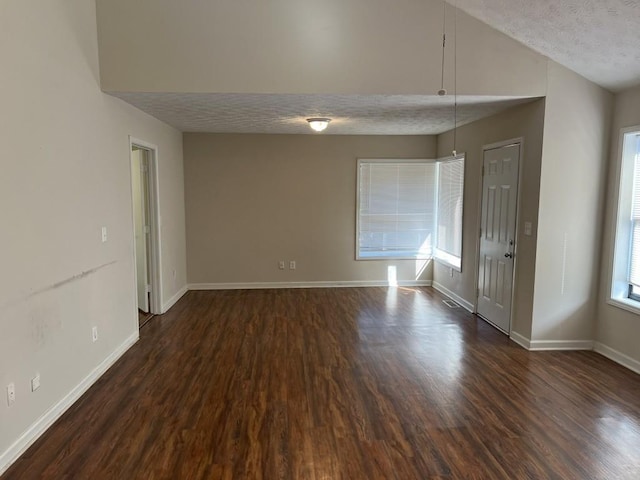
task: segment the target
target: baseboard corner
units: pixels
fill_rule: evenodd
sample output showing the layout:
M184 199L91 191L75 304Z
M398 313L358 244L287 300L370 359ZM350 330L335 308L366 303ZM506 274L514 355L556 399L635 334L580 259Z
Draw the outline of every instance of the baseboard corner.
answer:
M603 356L640 375L640 361L633 358L600 342L595 341L593 350Z
M162 313L164 314L178 302L187 292L189 290L189 286L185 285L176 292L177 293L173 296L166 302L162 306Z

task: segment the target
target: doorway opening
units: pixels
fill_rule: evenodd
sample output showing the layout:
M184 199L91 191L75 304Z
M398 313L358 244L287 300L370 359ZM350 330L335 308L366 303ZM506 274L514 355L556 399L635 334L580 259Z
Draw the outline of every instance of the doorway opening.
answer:
M477 287L477 314L494 326L509 336L511 329L511 321L515 264L519 175L519 169L522 140L511 142L485 147L483 161L481 214L481 225L479 245Z
M157 147L130 137L131 180L133 217L135 281L138 326L140 328L150 320L153 315L161 313L160 284L161 286L160 273L157 180L156 155Z

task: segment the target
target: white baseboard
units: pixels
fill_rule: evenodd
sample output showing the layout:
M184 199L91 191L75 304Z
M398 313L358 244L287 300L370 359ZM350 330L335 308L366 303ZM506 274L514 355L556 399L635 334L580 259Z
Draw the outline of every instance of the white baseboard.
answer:
M531 340L516 332L515 331L511 331L510 335L510 339L522 347L528 350L532 349L531 348Z
M594 341L590 340L544 340L540 341L536 340L531 340L529 350L534 351L570 351L589 350L593 350L594 346Z
M637 360L610 347L599 342L595 342L594 351L633 371L636 373L640 374L640 361Z
M167 312L179 299L188 291L188 287L185 285L172 297L166 302L162 305L162 312L163 314Z
M594 346L594 342L590 340L544 340L540 341L536 340L531 340L516 332L512 331L510 334L510 339L527 350L532 351L570 351L593 350Z
M137 330L129 337L72 390L64 397L59 402L54 405L35 422L4 452L0 456L0 474L1 476L10 466L14 462L71 406L139 339L139 331Z
M445 295L449 297L468 311L474 314L474 305L453 292L437 282L433 282L433 288Z
M390 286L388 280L378 280L376 281L330 281L308 282L266 282L244 283L196 283L188 285L188 290L227 290L250 289L286 289L309 288L327 288L350 287L386 287ZM398 287L408 287L429 286L433 285L431 281L398 281Z

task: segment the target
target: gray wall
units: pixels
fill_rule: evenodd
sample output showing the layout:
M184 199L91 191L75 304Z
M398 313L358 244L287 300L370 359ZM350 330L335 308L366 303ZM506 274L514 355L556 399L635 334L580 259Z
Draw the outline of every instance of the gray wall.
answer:
M519 192L520 200L517 230L517 257L514 276L514 314L512 320L512 330L527 338L530 336L533 299L533 284L535 276L536 241L536 228L538 213L539 185L545 105L545 101L541 99L525 105L513 108L505 112L459 128L457 132L456 150L465 153L465 178L463 230L463 263L461 272L454 272L450 277L450 269L435 262L434 268L434 282L438 287L459 297L468 304L474 305L476 300L475 287L478 269L478 234L480 226L481 186L481 171L483 159L483 146L522 137L524 142L520 162L522 183ZM453 148L453 132L438 136L438 156L450 155ZM534 225L532 236L524 236L523 227L527 221Z
M594 337L601 242L606 169L612 102L612 94L565 68L550 61L545 118L543 152L540 185L540 206L539 210L532 339L542 347L547 342L567 341L569 346L579 347L579 342L584 340L584 348L590 348Z
M436 158L436 137L411 136L247 135L184 134L184 145L187 224L188 279L190 284L223 284L338 282L360 282L385 283L388 266L396 266L399 281L431 281L431 268L418 275L424 262L409 261L355 260L355 247L357 158ZM287 260L287 270L278 270L278 260ZM298 262L296 271L288 270L289 259Z
M168 1L146 0L97 0L100 46L102 87L107 91L335 94L417 94L434 95L440 88L443 4L441 0L351 0L347 2L302 2L298 0L280 0L276 2L224 0L209 1L195 0ZM544 95L546 87L546 58L462 12L457 12L457 93L467 95ZM454 42L448 41L445 87L453 92ZM454 9L449 5L447 33L453 39ZM159 25L163 28L138 28L141 17L149 25Z
M626 311L606 303L611 287L611 263L613 256L613 245L615 233L615 224L617 197L617 185L621 151L619 150L620 130L626 127L640 125L640 86L616 95L613 119L611 131L611 145L609 157L606 214L603 224L604 230L600 283L598 298L598 316L596 328L596 338L599 343L596 348L626 364L634 367L636 371L640 371L640 319L637 314Z
M181 133L100 91L95 4L84 0L53 0L45 2L4 1L0 17L2 82L0 93L0 157L3 163L0 178L0 223L2 227L0 255L0 384L3 399L0 403L0 472L24 442L55 415L52 409L66 404L90 384L111 361L138 337L134 274L132 205L129 134L159 146L160 204L162 219L162 269L166 282L162 288L165 300L173 298L186 284L184 194ZM17 402L9 408L5 399L5 386L15 382ZM41 387L35 392L30 392L30 379L40 373ZM92 344L91 327L99 328L99 340ZM107 226L108 242L101 243L101 226Z

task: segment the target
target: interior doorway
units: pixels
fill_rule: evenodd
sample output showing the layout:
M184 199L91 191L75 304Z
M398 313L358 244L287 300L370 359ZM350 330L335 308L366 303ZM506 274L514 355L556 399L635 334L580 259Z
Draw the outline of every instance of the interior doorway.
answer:
M130 139L131 178L133 219L135 270L135 285L139 327L143 326L154 314L161 313L161 302L160 298L158 216L156 161L156 147L134 139Z
M477 314L508 335L511 327L511 312L516 241L516 223L518 192L519 169L521 142L484 149L482 187L480 247L479 256Z

